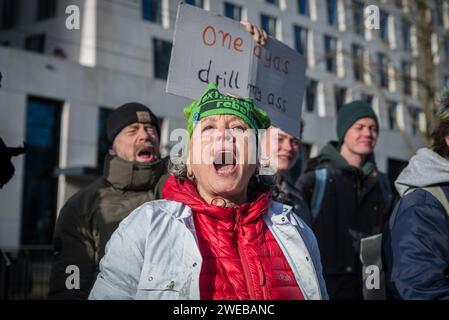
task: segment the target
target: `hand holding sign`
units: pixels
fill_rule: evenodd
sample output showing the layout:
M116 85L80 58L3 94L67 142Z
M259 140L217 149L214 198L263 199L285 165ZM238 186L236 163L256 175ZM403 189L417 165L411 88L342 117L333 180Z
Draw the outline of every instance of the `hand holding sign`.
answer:
M181 2L179 6L175 29L174 42L171 58L166 91L178 95L194 99L200 96L209 82L216 82L221 91L244 97L250 96L255 100L255 104L266 111L270 116L272 123L295 136L299 136L299 127L305 79L305 60L300 54L275 39L270 39L263 47L265 33L249 23L235 21ZM260 39L260 45L255 42L249 32Z
M240 21L240 23L244 26L246 31L250 33L253 37L254 41L259 45L264 46L268 40L268 36L264 30L259 28L255 25L248 21Z

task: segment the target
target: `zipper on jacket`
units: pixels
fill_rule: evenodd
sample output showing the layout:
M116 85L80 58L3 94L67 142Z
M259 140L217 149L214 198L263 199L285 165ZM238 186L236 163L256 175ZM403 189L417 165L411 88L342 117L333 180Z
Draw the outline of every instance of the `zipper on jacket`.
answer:
M263 300L269 300L269 295L268 290L266 284L266 278L263 266L261 261L259 261L259 269L258 267L259 273L260 283L259 283L262 289L263 296Z
M235 224L233 230L235 233L237 230L237 228L239 224L241 219L241 215L238 213L237 212L235 220Z
M247 286L249 297L252 301L256 299L254 288L253 284L252 286L251 276L245 254L243 252L240 247L238 239L237 240L237 250L239 255L243 270L243 273Z

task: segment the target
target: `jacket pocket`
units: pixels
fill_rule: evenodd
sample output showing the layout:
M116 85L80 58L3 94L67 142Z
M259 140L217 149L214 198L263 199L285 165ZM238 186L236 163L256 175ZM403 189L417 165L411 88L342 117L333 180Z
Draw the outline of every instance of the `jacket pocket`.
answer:
M163 266L151 264L145 264L143 268L142 272L138 286L138 290L168 291L173 292L179 292L183 284L183 273L181 268Z

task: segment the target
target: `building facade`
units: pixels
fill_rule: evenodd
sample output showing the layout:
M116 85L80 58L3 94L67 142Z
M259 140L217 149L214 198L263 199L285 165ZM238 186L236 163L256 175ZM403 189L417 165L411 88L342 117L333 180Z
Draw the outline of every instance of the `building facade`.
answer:
M50 243L57 212L69 196L94 179L100 173L105 152L104 121L110 111L126 102L137 101L148 105L162 120L162 145L166 154L175 141L169 141L173 129L184 127L182 108L189 100L164 93L165 89L178 1L173 0L0 0L0 71L3 77L0 93L0 135L8 146L17 146L26 141L29 147L27 155L12 159L16 169L15 177L0 191L0 248ZM303 105L303 117L306 123L304 135L304 157L314 156L322 146L335 137L335 118L337 110L346 100L363 99L372 104L380 119L380 136L375 155L379 166L384 171L396 172L411 155L414 149L424 144L419 132L424 123L416 82L406 80L420 74L416 62L419 56L416 31L412 14L415 2L411 0L396 1L311 0L190 0L186 2L237 20L248 20L260 25L270 34L306 56L308 82ZM449 2L437 0L429 2L430 21L435 25L431 49L437 53L434 63L438 71L436 82L441 86L449 83ZM379 30L365 28L363 12L370 3L380 7ZM78 8L80 20L78 29L75 18Z

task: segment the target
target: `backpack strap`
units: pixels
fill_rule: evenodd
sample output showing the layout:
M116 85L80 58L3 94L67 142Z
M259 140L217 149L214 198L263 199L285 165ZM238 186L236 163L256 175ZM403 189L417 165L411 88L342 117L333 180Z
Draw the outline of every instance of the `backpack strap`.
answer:
M449 216L449 203L447 198L442 188L438 186L432 186L428 187L425 187L421 189L425 190L430 193L440 202L444 209L447 215Z
M313 223L316 219L320 211L325 192L327 176L327 168L322 168L314 171L315 173L315 182L313 194L311 202L311 207L312 221Z

